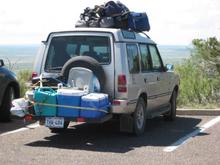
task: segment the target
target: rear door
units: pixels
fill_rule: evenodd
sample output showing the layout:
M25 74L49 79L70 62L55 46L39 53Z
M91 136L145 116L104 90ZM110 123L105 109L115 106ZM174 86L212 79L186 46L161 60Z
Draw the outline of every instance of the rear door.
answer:
M147 106L148 110L151 110L158 106L157 105L156 97L159 93L158 87L157 74L154 74L154 72L152 72L152 66L150 54L147 44L139 44L140 53L141 61L140 59L141 65L141 78L140 82L142 82L146 91L148 99L148 103Z
M170 74L166 72L164 68L163 63L158 50L156 46L157 45L149 45L149 49L151 57L152 65L152 69L154 76L156 76L157 83L157 88L155 92L155 98L157 103L156 103L158 107L161 106L165 106L169 102L170 90L170 84L169 86L170 78Z
M104 92L108 93L109 95L114 96L114 57L113 38L112 34L108 33L92 32L75 32L71 33L67 33L64 35L59 33L50 38L48 47L45 53L43 69L45 75L48 74L58 74L61 70L64 64L71 58L79 56L89 56L97 60L104 69L106 82Z

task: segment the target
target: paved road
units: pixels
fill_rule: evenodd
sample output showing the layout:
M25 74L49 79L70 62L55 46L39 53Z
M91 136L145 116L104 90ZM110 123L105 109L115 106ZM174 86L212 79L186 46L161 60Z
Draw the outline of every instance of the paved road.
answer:
M152 119L147 122L147 129L144 135L140 137L136 137L128 134L123 134L119 132L118 123L110 122L103 125L92 125L71 123L70 129L61 134L51 133L46 127L39 127L35 124L24 129L25 126L21 120L13 120L13 122L5 124L0 123L0 165L13 165L17 164L26 165L42 165L46 164L57 165L65 164L63 165L104 164L117 165L126 164L136 164L140 165L149 164L170 164L180 164L219 165L220 163L220 124L219 120L213 124L214 116L179 116L175 122L166 122L161 118ZM171 151L166 150L172 144L179 145L175 149Z

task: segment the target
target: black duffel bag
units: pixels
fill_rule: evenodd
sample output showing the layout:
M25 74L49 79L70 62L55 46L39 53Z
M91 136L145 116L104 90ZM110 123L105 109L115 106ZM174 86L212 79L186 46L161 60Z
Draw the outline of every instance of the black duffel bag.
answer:
M104 16L109 17L119 16L120 15L124 13L129 11L129 10L125 5L120 2L115 3L114 1L110 1L106 3L104 7L103 12Z
M114 19L114 27L117 28L124 29L128 29L128 22L129 12L125 13L124 13L120 15L113 17Z

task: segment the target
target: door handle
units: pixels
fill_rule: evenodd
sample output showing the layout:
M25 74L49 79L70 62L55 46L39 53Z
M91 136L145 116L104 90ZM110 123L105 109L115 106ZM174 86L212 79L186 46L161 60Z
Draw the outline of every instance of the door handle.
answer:
M147 78L144 78L144 82L146 83L147 82Z
M157 81L160 81L160 77L157 77Z

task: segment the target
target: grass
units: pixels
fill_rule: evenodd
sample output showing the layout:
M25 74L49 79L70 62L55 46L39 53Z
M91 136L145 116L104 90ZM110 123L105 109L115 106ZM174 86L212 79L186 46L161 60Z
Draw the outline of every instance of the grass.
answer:
M20 70L21 71L18 71L17 76L20 86L20 90L21 96L22 98L25 94L25 92L30 88L26 86L27 82L31 80L31 70Z
M190 104L182 105L178 105L178 108L185 109L219 109L220 107L220 103L214 103L208 104L210 103L206 104L198 104L192 103Z

